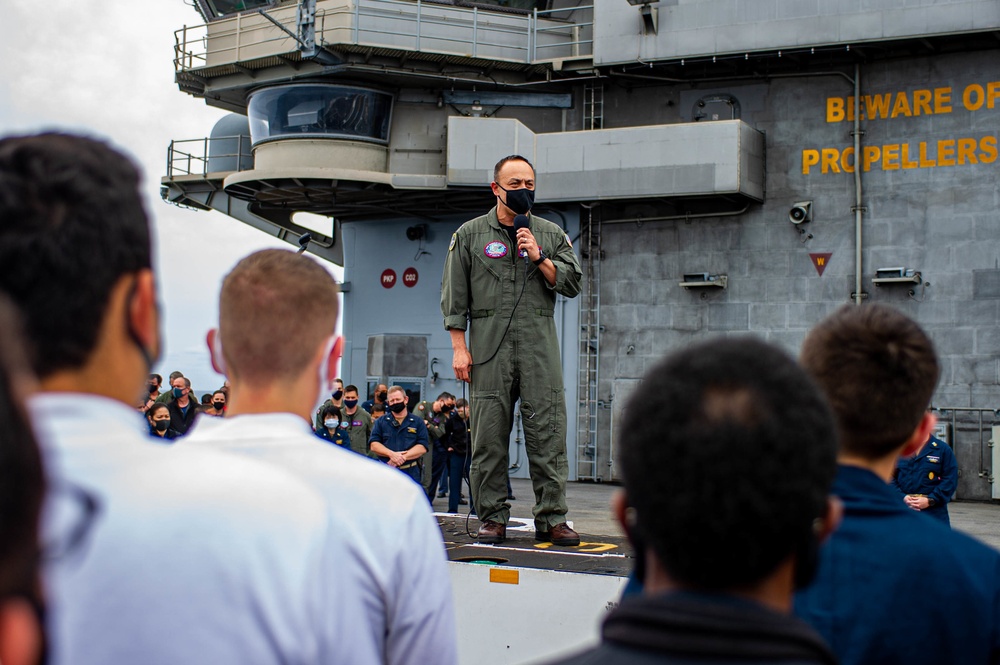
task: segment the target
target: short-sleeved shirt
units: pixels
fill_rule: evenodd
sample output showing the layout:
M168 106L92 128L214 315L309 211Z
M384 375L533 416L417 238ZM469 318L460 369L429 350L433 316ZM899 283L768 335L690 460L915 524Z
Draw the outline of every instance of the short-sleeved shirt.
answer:
M397 452L404 452L416 445L423 445L425 450L429 450L428 431L422 419L409 413L401 422L397 422L395 416L388 414L374 421L372 433L369 439L369 444L377 441L390 450Z

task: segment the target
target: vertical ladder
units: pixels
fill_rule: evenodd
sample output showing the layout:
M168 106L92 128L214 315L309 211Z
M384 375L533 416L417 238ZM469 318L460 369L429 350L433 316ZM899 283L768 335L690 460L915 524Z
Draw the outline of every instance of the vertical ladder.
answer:
M602 481L598 471L598 415L601 404L598 399L599 353L601 327L600 322L600 280L601 238L600 215L591 207L583 224L581 239L581 254L586 263L584 268L585 286L582 295L580 310L578 410L577 447L577 480Z
M584 93L584 129L588 130L603 129L604 96L603 94L604 90L603 85L593 82L585 84Z

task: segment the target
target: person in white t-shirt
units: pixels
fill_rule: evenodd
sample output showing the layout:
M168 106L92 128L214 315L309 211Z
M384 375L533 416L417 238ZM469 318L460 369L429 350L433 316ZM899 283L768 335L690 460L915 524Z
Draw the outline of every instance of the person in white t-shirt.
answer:
M226 374L231 384L227 418L205 420L180 447L212 448L239 453L277 464L304 479L326 497L331 532L351 547L351 558L337 566L339 590L330 590L331 613L340 621L346 621L356 650L354 662L386 663L390 665L453 664L457 654L453 604L442 535L419 485L387 466L321 440L311 431L310 418L318 399L329 392L329 377L335 377L341 339L334 336L339 291L331 275L313 259L283 250L264 250L243 258L225 278L221 289L219 328L208 333L208 342L216 369Z
M156 281L152 270L149 226L140 195L138 169L123 155L99 141L63 134L0 138L0 287L22 311L30 359L41 389L27 404L46 463L48 493L44 518L46 615L49 641L48 663L81 665L206 663L232 665L322 662L330 628L324 621L331 542L325 506L318 494L287 472L237 455L162 446L149 439L144 416L134 408L161 346Z

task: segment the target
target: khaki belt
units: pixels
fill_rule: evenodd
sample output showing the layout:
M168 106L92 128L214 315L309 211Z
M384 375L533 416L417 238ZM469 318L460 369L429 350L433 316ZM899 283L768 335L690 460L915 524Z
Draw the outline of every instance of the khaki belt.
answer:
M410 462L405 464L398 467L397 468L401 470L403 470L417 466L418 462L416 461L412 461Z

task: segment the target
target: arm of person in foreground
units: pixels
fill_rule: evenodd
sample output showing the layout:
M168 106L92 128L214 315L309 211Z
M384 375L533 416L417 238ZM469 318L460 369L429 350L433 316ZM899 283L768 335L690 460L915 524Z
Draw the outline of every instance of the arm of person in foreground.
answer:
M457 647L452 588L440 528L430 511L426 498L421 495L421 501L414 501L412 513L407 522L407 531L399 537L408 545L400 554L393 574L396 589L402 590L392 600L388 612L387 662L391 665L425 665L430 662L439 665L455 665L457 661Z

